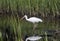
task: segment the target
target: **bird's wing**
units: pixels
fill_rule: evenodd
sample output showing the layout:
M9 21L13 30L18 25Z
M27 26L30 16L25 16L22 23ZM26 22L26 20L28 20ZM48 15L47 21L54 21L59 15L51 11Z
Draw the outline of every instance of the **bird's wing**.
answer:
M30 18L28 19L38 19L40 18L32 17Z
M40 18L32 17L28 19L32 20L42 20Z
M40 18L32 17L27 20L27 21L35 23L36 22L42 22L42 20Z

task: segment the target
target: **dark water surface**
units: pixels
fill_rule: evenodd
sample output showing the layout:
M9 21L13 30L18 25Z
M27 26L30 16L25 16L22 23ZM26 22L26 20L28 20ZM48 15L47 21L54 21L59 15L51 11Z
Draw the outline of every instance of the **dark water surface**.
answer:
M21 22L21 29L22 29L22 33L21 34L22 34L22 37L24 37L25 35L32 36L32 35L42 35L43 36L43 39L41 41L59 41L60 35L59 35L60 34L60 19L43 19L43 22L42 23L38 23L38 25L37 28L35 29L35 31L34 31L35 33L33 34L33 24L29 22L28 22L25 20ZM47 38L48 40L46 40L46 37L44 35L46 35L45 32L47 33L47 35L49 35L49 36L47 36L48 38ZM51 37L50 37L51 34ZM50 38L49 37L50 37Z

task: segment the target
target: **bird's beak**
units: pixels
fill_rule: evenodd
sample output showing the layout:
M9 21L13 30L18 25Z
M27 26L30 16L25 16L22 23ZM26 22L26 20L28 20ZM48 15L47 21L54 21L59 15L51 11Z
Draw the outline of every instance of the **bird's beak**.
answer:
M23 20L25 18L23 17L20 19Z

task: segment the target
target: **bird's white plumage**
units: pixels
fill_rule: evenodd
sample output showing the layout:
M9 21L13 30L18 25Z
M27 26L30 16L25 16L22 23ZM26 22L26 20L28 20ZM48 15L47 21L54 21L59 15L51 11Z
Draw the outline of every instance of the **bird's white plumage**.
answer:
M42 22L42 20L38 18L34 17L32 17L28 19L30 21L34 23L37 22Z
M26 41L28 40L33 41L41 39L43 37L37 36L33 36L26 38Z
M25 16L24 16L27 21L34 23L42 22L42 19L36 17L32 17L28 18L26 14Z

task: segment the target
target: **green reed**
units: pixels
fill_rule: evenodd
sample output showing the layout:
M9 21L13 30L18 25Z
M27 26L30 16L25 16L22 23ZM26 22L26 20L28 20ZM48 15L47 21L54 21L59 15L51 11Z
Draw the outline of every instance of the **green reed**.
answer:
M11 32L14 32L15 36L17 33L18 37L16 35L15 39L16 37L16 41L21 41L21 30L19 18L14 16L14 15L9 16L11 17L7 16L1 16L0 21L0 30L3 31L6 27L6 26L10 26L11 30ZM0 32L2 33L4 32ZM3 41L3 40L2 39L2 41Z
M14 10L15 12L17 8L17 4L19 9L18 12L20 9L22 13L20 14L24 15L25 11L27 13L30 15L37 15L37 17L40 13L44 18L44 16L48 16L49 14L53 14L51 15L56 16L56 14L59 15L60 11L59 13L60 7L59 9L60 5L59 2L60 4L60 0L8 0L10 1L6 0L0 0L0 8L2 8L6 10L10 9L9 8L9 3L12 11ZM28 12L29 12L30 13L28 13Z

